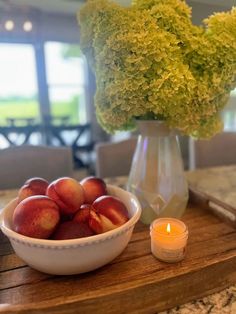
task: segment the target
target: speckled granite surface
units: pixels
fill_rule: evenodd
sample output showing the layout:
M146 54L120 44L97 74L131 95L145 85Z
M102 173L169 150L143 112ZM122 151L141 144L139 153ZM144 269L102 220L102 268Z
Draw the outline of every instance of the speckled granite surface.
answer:
M183 305L170 310L159 313L160 314L209 314L207 313L216 314L236 314L236 285L231 287L220 292L192 302Z
M1 191L0 189L0 209L2 208L9 202L14 198L17 196L17 190L7 190Z
M207 194L211 195L229 205L236 208L236 166L226 166L222 167L218 167L205 169L200 169L196 171L192 171L187 173L187 177L190 184L198 190L203 191Z
M214 168L203 170L199 170L187 173L187 175L189 182L200 190L203 189L218 198L236 207L236 165L231 167L226 167ZM222 291L180 306L158 314L209 314L207 313L216 314L236 314L236 284ZM0 191L0 209L9 201L16 196L17 192L13 190L11 191ZM114 184L123 187L127 181L127 177L121 177L115 178L106 179L107 183Z

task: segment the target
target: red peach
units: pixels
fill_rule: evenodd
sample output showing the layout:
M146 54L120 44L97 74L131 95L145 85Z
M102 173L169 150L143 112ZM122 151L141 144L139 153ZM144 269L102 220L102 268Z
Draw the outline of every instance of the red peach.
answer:
M90 211L94 208L89 204L84 204L82 205L81 206L79 210L78 210L73 218L73 221L75 221L79 223L88 223L90 215Z
M56 180L51 183L48 187L47 192L46 190L46 195L54 200L58 205L62 214L67 215L74 214L80 207L84 202L84 191L82 185L74 179L68 177L64 177Z
M35 178L28 179L20 189L18 193L18 198L19 202L26 198L30 196L37 195L44 195L46 194L46 190L49 184L45 179L38 177L33 177Z
M54 230L60 219L59 209L57 205L54 201L49 198L45 196L30 196L19 203L15 209L13 215L13 229L17 232L26 236L37 238L46 239L50 237Z
M90 214L89 225L92 230L96 233L100 233L108 231L116 228L122 225L129 220L128 212L125 206L118 198L111 196L102 196L94 201L92 205L95 211L91 211Z
M96 233L94 234L99 234L108 231L108 229L104 225L100 215L98 214L93 210L91 211L90 212L89 223L89 227Z
M66 221L68 222L64 222L59 225L56 230L52 236L52 239L57 240L62 240L79 238L86 237L93 235L94 235L93 231L90 229L88 225L84 223L80 223L73 221Z
M87 177L80 181L80 183L83 187L85 194L85 203L90 204L92 204L95 200L97 198L104 195L107 195L107 188L105 182L100 178L90 176L92 177Z

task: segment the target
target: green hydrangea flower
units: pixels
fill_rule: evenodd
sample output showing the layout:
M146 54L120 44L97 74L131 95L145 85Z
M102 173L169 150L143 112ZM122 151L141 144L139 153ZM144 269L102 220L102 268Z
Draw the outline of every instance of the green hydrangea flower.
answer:
M211 137L222 129L222 125L219 114L228 101L230 91L236 87L236 8L226 13L218 13L204 20L204 26L194 26L191 21L191 10L183 0L134 0L131 7L125 8L106 0L88 0L80 12L79 17L81 32L81 47L96 75L97 92L95 98L96 113L99 122L106 131L113 133L117 130L130 130L135 128L136 119L157 119L165 120L170 127L177 128L185 134L200 138Z

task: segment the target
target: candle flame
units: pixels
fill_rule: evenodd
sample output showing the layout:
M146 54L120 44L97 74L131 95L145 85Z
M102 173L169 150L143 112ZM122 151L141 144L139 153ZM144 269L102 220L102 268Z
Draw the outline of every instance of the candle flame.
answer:
M171 229L170 222L169 224L168 222L166 230L169 235L171 231Z

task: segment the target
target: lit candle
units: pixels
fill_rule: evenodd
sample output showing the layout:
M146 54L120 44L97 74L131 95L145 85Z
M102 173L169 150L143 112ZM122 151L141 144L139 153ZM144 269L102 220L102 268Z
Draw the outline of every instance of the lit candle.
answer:
M188 236L188 230L186 225L181 221L177 219L171 218L162 218L154 220L150 228L151 242L151 248L152 254L160 260L171 263L180 261L184 258Z

